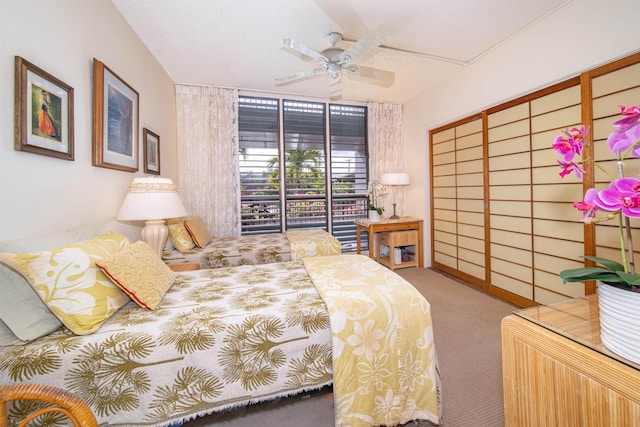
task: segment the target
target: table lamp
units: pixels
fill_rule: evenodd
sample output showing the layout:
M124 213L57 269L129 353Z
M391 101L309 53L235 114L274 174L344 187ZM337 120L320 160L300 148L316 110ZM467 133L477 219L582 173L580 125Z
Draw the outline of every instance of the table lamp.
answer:
M116 219L121 220L145 220L145 226L142 230L141 239L151 246L160 258L168 236L168 228L164 219L186 216L187 213L178 194L178 190L171 179L157 177L138 177L129 186L124 200Z
M409 175L406 173L383 173L380 177L380 184L388 186L402 186L410 184ZM393 203L393 214L389 219L397 219L400 217L396 213L396 203Z

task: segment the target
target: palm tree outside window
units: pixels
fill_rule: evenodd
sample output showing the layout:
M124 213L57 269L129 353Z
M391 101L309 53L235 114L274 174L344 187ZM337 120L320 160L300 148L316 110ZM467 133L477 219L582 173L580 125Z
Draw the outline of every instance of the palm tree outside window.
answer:
M342 242L344 252L355 248L355 217L366 217L367 152L366 135L366 107L240 96L239 104L240 170L241 179L242 234L278 232L292 229L321 228L331 232Z

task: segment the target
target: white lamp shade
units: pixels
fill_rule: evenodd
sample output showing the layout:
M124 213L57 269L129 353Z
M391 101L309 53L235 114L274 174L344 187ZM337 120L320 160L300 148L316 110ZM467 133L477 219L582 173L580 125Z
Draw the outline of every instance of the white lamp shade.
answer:
M383 173L380 177L380 182L382 185L397 186L405 185L409 185L410 183L409 175L406 173Z
M167 178L143 177L134 179L130 185L117 217L118 220L156 220L186 216L187 212L179 196L178 191L172 180Z

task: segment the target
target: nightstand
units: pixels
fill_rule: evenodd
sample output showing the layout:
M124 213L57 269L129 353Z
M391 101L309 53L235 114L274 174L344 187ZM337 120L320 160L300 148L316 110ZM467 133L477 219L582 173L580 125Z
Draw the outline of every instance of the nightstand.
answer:
M356 227L357 253L361 254L361 233L365 230L368 234L368 245L369 257L373 259L379 258L375 252L374 239L375 234L390 232L415 230L417 234L417 241L415 245L415 252L414 259L417 260L417 266L423 268L422 242L423 236L422 225L423 227L423 220L419 218L409 217L401 217L398 219L383 219L377 222L373 222L364 218L359 218L355 220Z

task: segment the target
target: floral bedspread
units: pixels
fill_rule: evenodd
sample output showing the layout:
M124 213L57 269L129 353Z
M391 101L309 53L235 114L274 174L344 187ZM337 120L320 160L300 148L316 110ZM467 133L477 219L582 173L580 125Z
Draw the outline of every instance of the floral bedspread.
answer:
M77 336L64 329L25 345L0 347L0 384L25 383L40 383L64 388L85 401L102 425L159 426L176 425L201 415L323 387L332 383L331 343L328 314L301 261L205 270L181 273L156 311L145 310L131 302L121 309L96 332L86 336ZM13 418L23 413L24 405L17 404L9 409Z
M37 383L61 387L81 398L89 405L101 425L120 426L162 426L177 425L202 415L320 388L334 383L336 427L392 425L420 419L438 422L440 411L440 384L428 302L405 280L365 256L343 255L305 258L300 261L181 272L158 308L152 311L141 308L132 302L123 307L96 332L90 335L76 336L64 328L28 344L0 347L0 384ZM28 405L18 402L8 408L12 423L25 413Z
M210 243L204 248L195 248L187 253L182 253L176 249L163 252L163 259L167 262L184 262L189 261L198 262L203 269L235 266L242 265L251 265L298 260L308 256L327 255L336 255L341 253L341 244L336 238L326 231L318 229L310 230L295 230L282 233L219 237L214 237Z
M289 230L284 233L290 244L291 260L300 260L307 257L320 256L337 255L341 254L341 244L339 240L324 230L318 229L308 229L304 230Z
M403 424L413 420L427 420L437 424L440 420L441 408L440 378L434 341L429 303L412 285L396 274L361 254L341 257L315 257L303 259L307 271L329 310L332 335L334 381L333 388L336 412L336 426L349 427Z

